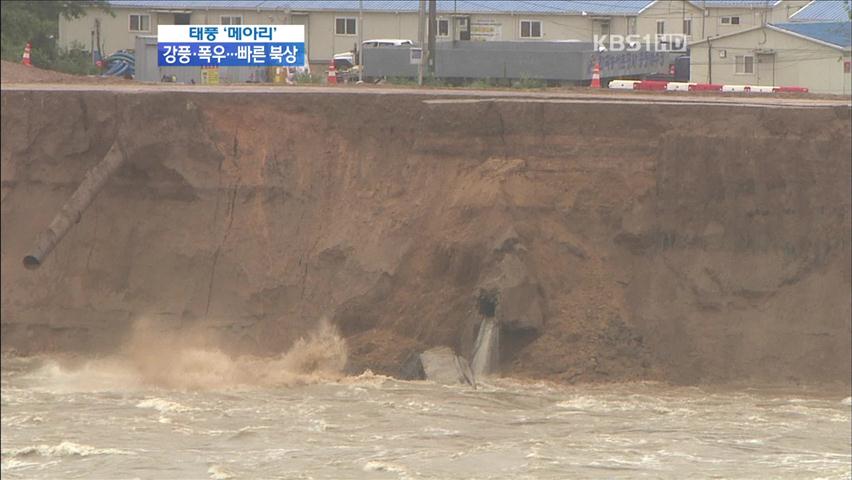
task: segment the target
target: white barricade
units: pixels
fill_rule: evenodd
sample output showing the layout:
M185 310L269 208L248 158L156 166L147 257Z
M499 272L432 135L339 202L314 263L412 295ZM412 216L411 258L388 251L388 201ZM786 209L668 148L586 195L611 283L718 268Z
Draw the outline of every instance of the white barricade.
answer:
M624 89L633 90L635 84L639 81L635 80L613 80L609 82L608 88L613 89Z
M695 84L688 82L669 82L666 87L666 91L689 91L689 86Z
M751 90L749 90L753 93L772 93L774 92L776 87L772 86L751 86Z

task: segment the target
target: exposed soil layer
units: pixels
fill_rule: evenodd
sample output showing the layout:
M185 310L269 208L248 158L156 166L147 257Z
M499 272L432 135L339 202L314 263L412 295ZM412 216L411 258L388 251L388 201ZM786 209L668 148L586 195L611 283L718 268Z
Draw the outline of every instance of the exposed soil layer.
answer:
M570 382L658 379L681 383L744 381L850 383L850 306L852 131L849 107L782 109L731 106L567 103L540 101L427 102L415 95L149 93L2 91L2 347L25 353L47 351L108 352L123 342L136 319L144 318L179 326L202 326L218 333L232 352L280 353L326 317L338 326L350 345L349 370L396 374L411 352L446 344L468 358L482 317L497 317L502 324L501 357L505 374ZM130 158L39 270L25 271L20 260L89 170L100 160L118 137Z

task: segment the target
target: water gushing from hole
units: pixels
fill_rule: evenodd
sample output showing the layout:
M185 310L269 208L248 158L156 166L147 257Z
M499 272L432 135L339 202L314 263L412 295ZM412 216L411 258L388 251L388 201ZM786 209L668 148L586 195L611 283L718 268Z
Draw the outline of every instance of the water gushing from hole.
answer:
M474 374L477 378L495 373L499 364L499 326L496 320L489 318L485 318L481 323L474 347L473 359L471 363L471 368Z

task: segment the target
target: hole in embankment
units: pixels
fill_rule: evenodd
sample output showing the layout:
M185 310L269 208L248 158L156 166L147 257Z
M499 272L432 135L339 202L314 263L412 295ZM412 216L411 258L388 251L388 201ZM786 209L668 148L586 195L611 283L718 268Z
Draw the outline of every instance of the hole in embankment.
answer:
M498 300L496 291L490 290L481 290L479 294L477 302L478 304L478 310L481 315L487 318L491 318L495 317Z
M514 361L517 355L527 346L539 337L539 332L534 329L507 329L505 328L501 330L501 336L499 346L499 359L502 367Z
M23 258L23 263L24 267L31 270L39 268L40 262L36 256L28 255Z

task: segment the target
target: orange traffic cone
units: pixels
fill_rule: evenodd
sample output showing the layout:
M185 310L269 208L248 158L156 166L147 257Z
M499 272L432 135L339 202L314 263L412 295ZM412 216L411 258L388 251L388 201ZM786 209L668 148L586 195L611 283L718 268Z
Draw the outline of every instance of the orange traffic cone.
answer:
M596 63L593 69L591 82L590 87L591 88L601 89L601 82L600 77L601 71L599 63Z
M30 42L28 42L25 47L24 50L22 60L22 64L28 66L32 66L31 59L31 51L32 47Z
M328 68L327 81L328 85L335 85L337 84L337 80L336 69L334 64L334 60L332 60Z

